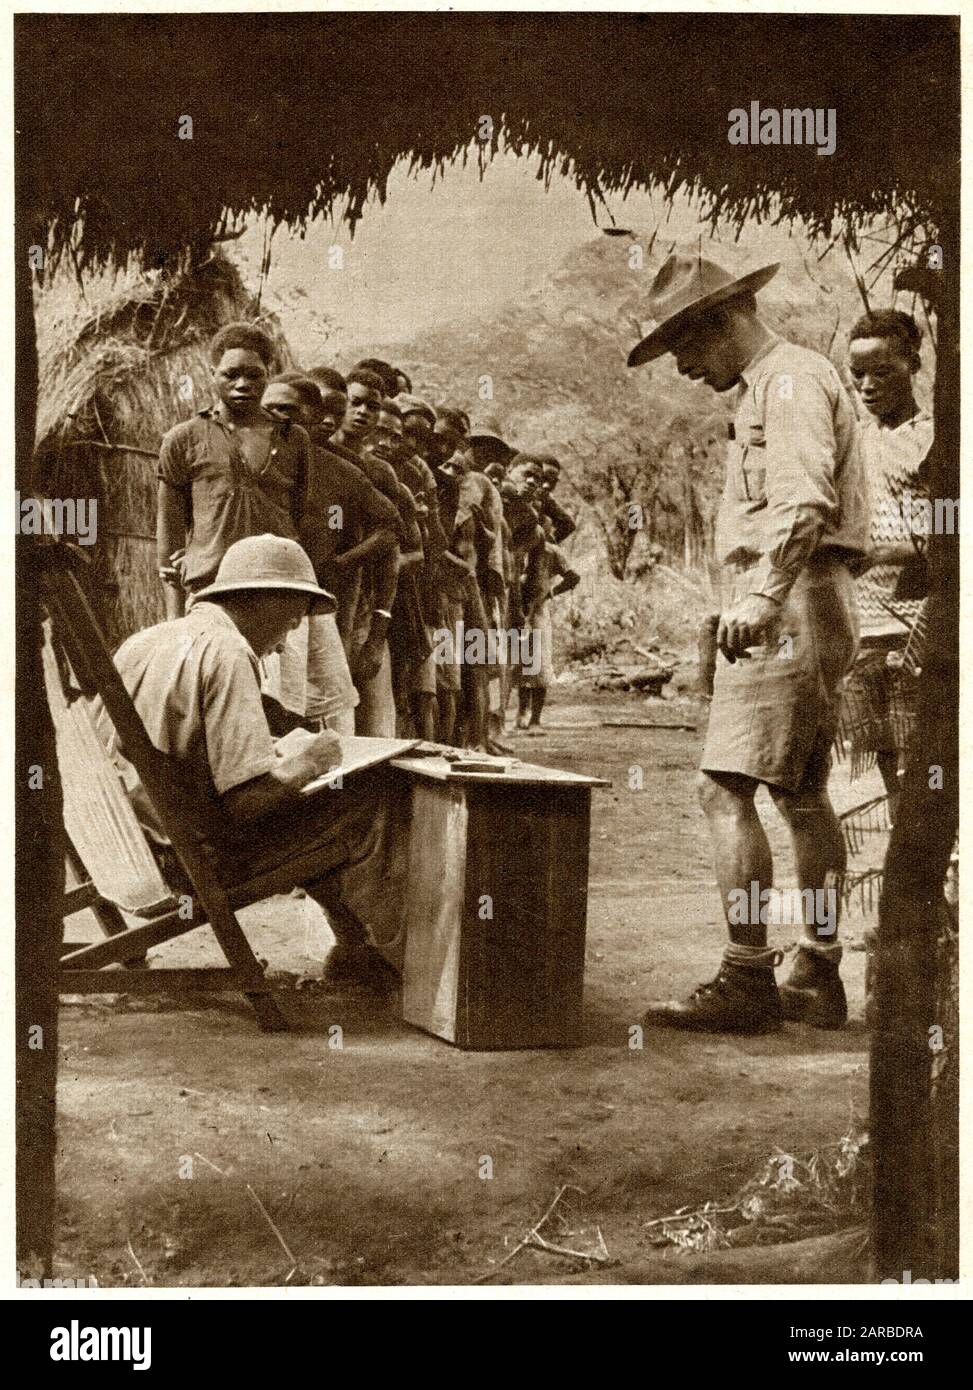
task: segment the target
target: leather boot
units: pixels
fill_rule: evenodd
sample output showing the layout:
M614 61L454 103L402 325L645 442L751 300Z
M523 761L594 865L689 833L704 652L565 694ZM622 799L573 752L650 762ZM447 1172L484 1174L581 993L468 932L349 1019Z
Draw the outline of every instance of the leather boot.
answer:
M785 1019L801 1022L823 1029L840 1029L846 1024L848 1012L845 991L838 969L841 956L841 946L814 947L801 945L797 951L789 974L779 987Z
M396 988L399 982L397 974L377 949L369 943L345 942L339 940L332 949L325 964L322 977L325 984L339 986L354 986L378 994L385 994Z
M741 964L725 957L715 979L699 986L686 1001L659 1001L650 1005L643 1019L645 1026L660 1026L694 1031L760 1034L777 1031L782 1027L783 1015L772 963L757 966ZM772 962L780 958L777 952L763 952Z

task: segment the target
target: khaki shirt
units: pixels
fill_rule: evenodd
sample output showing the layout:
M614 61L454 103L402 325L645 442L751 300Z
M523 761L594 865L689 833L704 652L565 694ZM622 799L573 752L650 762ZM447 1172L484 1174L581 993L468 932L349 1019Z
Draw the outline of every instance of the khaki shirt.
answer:
M747 591L783 602L798 574L817 550L845 550L850 560L867 550L869 531L868 489L859 449L858 423L850 400L834 366L823 356L774 336L744 370L727 462L726 480L716 525L716 555L721 564L738 569L752 569Z
M232 789L271 770L277 757L261 700L257 656L220 605L199 600L183 618L144 629L125 641L114 656L115 664L155 749L171 758L174 785L184 813L196 838L218 845L226 835L219 797ZM116 733L98 700L96 707L97 727L119 771L140 823L157 842L167 842L136 771L120 751Z

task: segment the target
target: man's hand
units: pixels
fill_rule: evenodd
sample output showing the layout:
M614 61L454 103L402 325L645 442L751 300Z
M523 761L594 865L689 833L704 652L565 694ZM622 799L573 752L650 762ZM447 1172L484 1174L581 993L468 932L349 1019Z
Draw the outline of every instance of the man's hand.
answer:
M502 604L504 600L506 589L502 575L491 568L486 571L486 577L485 586L487 598L498 602Z
M466 574L470 574L474 573L474 568L472 564L451 551L447 550L443 552L443 560L456 572Z
M340 736L332 730L326 729L314 736L304 752L313 764L315 777L322 775L340 764L342 756L342 748Z
M186 561L186 553L185 548L179 548L170 555L168 563L160 568L160 578L168 585L176 585L182 587L184 580L184 576Z
M185 547L173 551L166 565L160 567L159 574L164 586L164 607L167 621L180 618L185 610L184 574L185 570Z
M721 616L717 634L717 646L729 662L735 662L739 658L746 658L750 647L761 645L768 633L775 625L781 610L777 602L762 595L749 595Z
M369 682L376 677L381 667L384 653L384 638L377 638L372 633L360 649L353 674L356 685Z

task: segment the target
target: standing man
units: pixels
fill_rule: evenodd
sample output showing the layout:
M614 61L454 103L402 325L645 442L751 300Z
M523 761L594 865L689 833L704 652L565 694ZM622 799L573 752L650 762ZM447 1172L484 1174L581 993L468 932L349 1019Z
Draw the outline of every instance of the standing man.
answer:
M718 975L683 1001L656 1002L645 1015L646 1024L716 1032L762 1033L778 1029L785 1017L828 1028L842 1027L848 1014L839 969L836 876L845 868L844 844L827 792L830 748L839 720L842 680L853 663L859 637L852 569L868 546L868 502L854 410L835 368L825 357L780 339L757 318L755 294L777 271L774 263L737 278L696 252L669 256L652 285L649 308L658 326L632 350L627 363L634 367L672 352L680 374L722 393L737 388L737 405L715 538L723 589L713 696L699 779L700 798L708 821L730 939ZM771 850L753 802L759 784L765 784L791 832L804 915L804 938L789 976L778 988L773 972L781 956L767 945L767 907L773 882Z
M366 565L362 572L362 585L348 642L349 661L360 698L356 719L356 731L362 736L395 737L396 716L388 635L398 581L397 564L390 591L385 585L379 595L372 566ZM400 485L390 465L371 453L370 445L382 412L384 380L369 370L355 368L347 378L347 407L342 429L332 443L342 445L374 487L394 498L401 513L408 502L409 541L405 542L407 552L413 552L420 543L413 499L406 488Z
M162 442L158 472L157 544L160 577L164 582L167 619L183 613L186 595L210 584L228 547L240 539L265 532L296 539L304 522L311 468L310 442L304 430L287 419L275 420L265 413L260 404L274 357L274 344L265 332L252 323L228 323L215 334L209 346L217 403L169 430Z
M576 523L572 516L563 509L553 494L560 478L561 468L559 460L554 455L542 455L543 473L543 515L551 521L553 542L559 545L576 531Z
M904 703L909 687L902 685L898 672L887 664L890 654L904 652L909 634L908 623L917 621L924 599L900 593L917 569L923 579L925 566L903 496L924 498L926 458L933 444L933 420L916 402L913 386L920 364L921 331L912 316L894 308L867 313L853 326L849 338L849 366L852 383L869 415L862 423L861 449L871 497L870 550L860 571L857 590L861 623L861 650L846 688L846 696L869 710L868 727L851 735L865 751L874 752L894 820L899 798L899 746L901 739L890 716L894 696Z
M273 418L298 424L312 437L312 474L304 526L299 538L310 557L319 583L338 596L339 610L344 607L346 617L355 600L360 567L368 560L374 567L379 561L390 590L394 586L397 566L399 516L393 504L372 486L353 463L338 456L330 446L313 443L323 409L318 383L295 371L271 379L263 395L263 409ZM306 717L320 717L338 733L353 734L359 696L352 680L339 626L334 614L311 615L306 628L293 635L279 659L280 688L298 689L301 674L293 657L303 655L303 674L306 681Z

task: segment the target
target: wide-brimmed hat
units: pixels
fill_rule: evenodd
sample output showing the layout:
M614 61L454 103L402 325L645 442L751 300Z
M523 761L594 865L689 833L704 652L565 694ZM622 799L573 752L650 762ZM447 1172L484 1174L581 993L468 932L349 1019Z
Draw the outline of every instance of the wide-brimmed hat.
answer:
M436 421L436 415L433 406L414 394L404 392L394 397L394 403L398 406L403 418L409 413L421 413L429 419L430 423L434 426Z
M335 596L317 584L313 566L307 553L297 541L269 534L240 539L229 547L222 558L214 582L192 595L198 600L235 592L258 591L286 591L304 594L313 599L312 610L317 613L333 613L338 605Z
M656 327L633 348L627 359L628 366L633 367L654 360L668 351L689 320L698 314L738 294L760 290L776 273L780 262L771 263L752 270L741 276L735 276L711 260L692 252L673 252L661 267L651 287L648 304L649 317L656 320Z
M469 436L470 442L474 442L478 440L489 440L501 444L512 456L516 451L505 439L497 417L486 415L472 419Z

